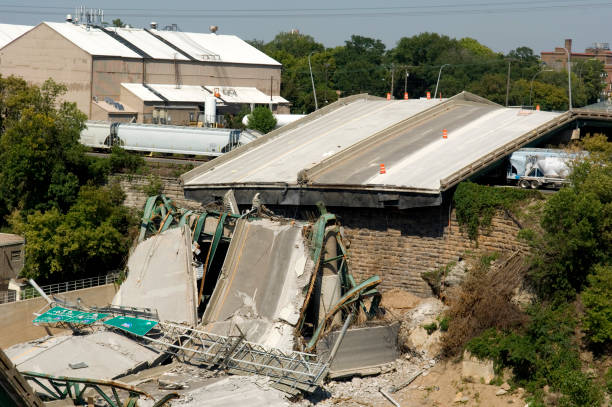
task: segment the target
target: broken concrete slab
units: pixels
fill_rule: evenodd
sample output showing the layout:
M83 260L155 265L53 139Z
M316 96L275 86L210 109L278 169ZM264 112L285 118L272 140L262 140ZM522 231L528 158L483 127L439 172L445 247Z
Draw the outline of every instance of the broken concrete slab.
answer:
M291 405L280 390L273 389L270 385L270 380L266 378L254 376L232 376L219 379L212 379L210 383L201 388L183 395L179 400L173 401L172 406L193 407L198 407L205 405L208 407L223 407L235 405L247 405L250 407L288 407Z
M197 296L195 276L191 263L192 259L191 234L189 227L185 225L180 228L173 228L154 236L140 243L128 259L128 275L112 301L112 305L151 308L157 310L160 320L164 320L188 324L193 326L197 324Z
M221 335L234 335L239 333L232 328L236 325L244 333L248 341L283 350L292 350L294 342L294 329L304 302L304 291L309 282L313 267L302 233L302 224L284 223L267 219L250 220L240 219L237 223L219 278L203 317L203 323L205 331Z
M99 331L89 335L49 337L40 340L19 344L6 349L6 353L13 362L19 371L30 371L48 374L55 376L83 377L94 379L111 380L157 363L164 355L140 344L122 335L107 331ZM83 363L88 366L75 370L69 364Z
M330 366L328 377L337 378L358 375L370 375L380 373L383 366L396 360L399 356L398 335L400 324L397 322L389 325L353 328L347 331L335 356ZM317 352L321 360L327 360L339 334L339 331L333 331L318 342Z

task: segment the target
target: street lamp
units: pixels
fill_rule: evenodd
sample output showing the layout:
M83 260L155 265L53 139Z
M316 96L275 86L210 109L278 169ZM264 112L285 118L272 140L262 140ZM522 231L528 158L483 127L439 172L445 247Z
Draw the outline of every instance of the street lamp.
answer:
M531 81L530 89L529 104L531 107L532 96L533 86L533 82L537 75L538 75L543 72L550 72L554 70L550 69L547 69L545 70L541 70L535 73L532 78Z
M438 87L442 70L445 66L449 66L451 64L443 64L440 68L437 81L435 90L434 94L434 98L438 97L437 96Z
M572 109L572 103L571 82L571 68L570 53L568 49L567 48L563 48L567 55L568 60L567 62L568 78L568 82L569 102L569 111L573 110Z
M316 93L313 76L311 64L311 59L310 61L311 56L314 52L313 50L308 56L308 60L310 73L312 86L313 90L314 101L315 105L315 110L318 110L318 105Z

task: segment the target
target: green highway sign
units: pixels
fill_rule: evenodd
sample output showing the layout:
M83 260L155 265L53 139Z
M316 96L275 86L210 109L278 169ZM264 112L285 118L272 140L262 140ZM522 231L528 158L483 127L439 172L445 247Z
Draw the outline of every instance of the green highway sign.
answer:
M35 318L32 322L45 324L56 323L69 323L87 325L91 324L96 321L109 316L109 314L95 313L73 310L60 307L54 307Z
M118 316L103 322L106 325L111 326L131 333L140 336L144 336L159 322L151 320L136 318L124 316Z

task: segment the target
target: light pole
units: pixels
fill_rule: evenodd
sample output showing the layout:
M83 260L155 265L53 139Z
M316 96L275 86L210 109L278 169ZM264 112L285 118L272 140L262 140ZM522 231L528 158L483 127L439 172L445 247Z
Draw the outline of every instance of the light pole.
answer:
M568 83L569 111L573 110L572 109L572 102L571 81L571 68L570 53L567 48L563 48L567 55L567 61L568 79Z
M435 90L434 94L434 98L438 97L437 96L438 87L442 70L445 66L449 66L451 64L443 64L440 68L438 76Z
M550 72L553 70L551 69L547 69L545 70L541 70L535 73L532 78L531 81L530 89L529 104L531 107L532 96L533 86L533 82L537 75L538 75L543 72Z
M313 76L310 58L314 51L313 51L309 54L308 59L309 67L313 92L315 106L315 110L318 110L318 105L316 93Z

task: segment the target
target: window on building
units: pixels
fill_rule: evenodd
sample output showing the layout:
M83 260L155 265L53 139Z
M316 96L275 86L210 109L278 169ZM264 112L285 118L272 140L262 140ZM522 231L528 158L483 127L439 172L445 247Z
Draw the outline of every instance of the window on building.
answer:
M11 261L19 261L21 258L21 251L17 250L18 251L11 251Z

